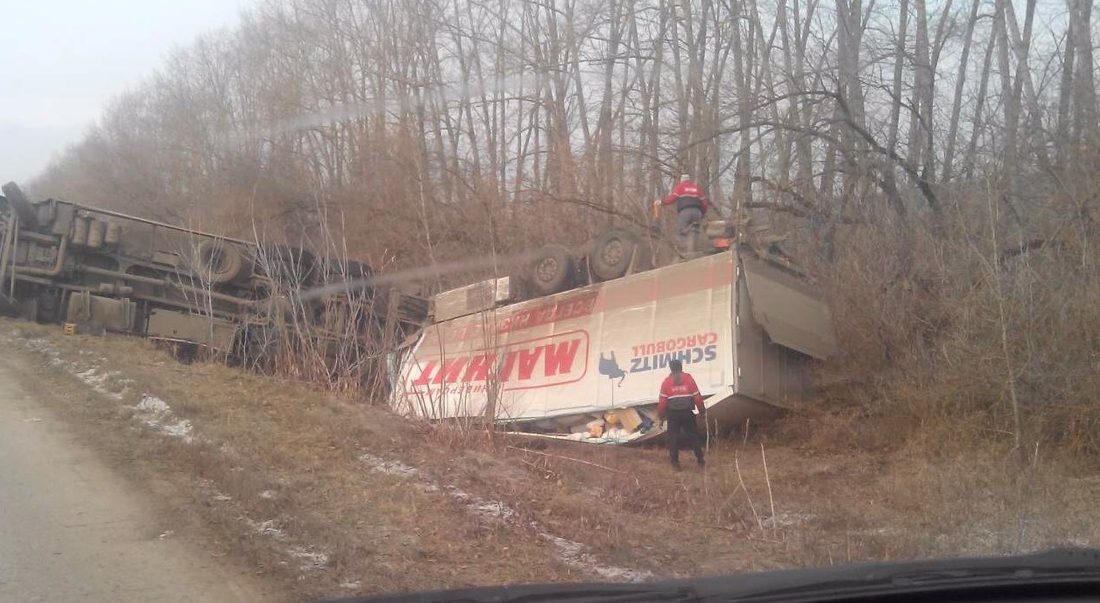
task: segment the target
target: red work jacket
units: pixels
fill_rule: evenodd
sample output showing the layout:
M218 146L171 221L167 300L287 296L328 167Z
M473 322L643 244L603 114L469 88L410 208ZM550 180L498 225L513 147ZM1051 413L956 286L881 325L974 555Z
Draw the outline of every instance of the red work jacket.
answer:
M663 200L662 204L665 205L677 204L677 209L681 209L678 202L681 198L690 199L698 199L701 206L701 210L705 214L708 208L708 203L705 192L692 180L686 180L680 182L675 186L670 194Z
M670 374L661 385L658 403L658 416L663 418L670 406L674 408L681 407L689 409L694 405L701 412L705 412L704 400L695 381L691 375L685 372L680 374L680 384L675 383L674 376Z

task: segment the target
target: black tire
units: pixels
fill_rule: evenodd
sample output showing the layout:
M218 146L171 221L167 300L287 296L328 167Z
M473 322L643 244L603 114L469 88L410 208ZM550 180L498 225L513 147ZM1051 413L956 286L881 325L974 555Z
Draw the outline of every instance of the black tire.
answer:
M648 269L652 267L651 255L648 248L644 246L638 237L632 233L621 229L612 229L597 239L589 259L589 265L593 275L602 282L625 276L632 265L635 272Z
M37 214L34 208L19 187L13 180L1 186L0 189L7 199L9 204L17 215L22 226L32 229L37 228Z
M19 312L18 303L13 298L9 298L6 293L0 293L0 316L9 317L13 318L18 316Z
M312 284L318 272L316 258L310 251L299 248L280 244L272 244L264 247L260 255L259 264L268 277L280 284L295 288L308 284Z
M61 315L60 308L61 301L59 298L60 290L52 290L47 289L39 292L37 304L38 309L37 318L39 322L46 324L60 322Z
M368 264L354 260L343 261L329 258L326 265L325 278L326 284L334 284L343 283L348 293L358 296L362 295L364 300L373 300L376 294L376 288L372 280L374 273L373 268Z
M537 251L535 258L530 267L528 280L533 291L538 295L548 295L567 290L574 285L574 277L576 270L576 263L575 259L568 249L560 245L547 245Z
M212 283L218 284L230 282L239 277L244 266L244 260L240 251L235 245L218 239L208 239L199 244L195 254L195 264L202 273L202 277Z
M239 327L234 337L231 357L241 366L254 370L259 370L267 372L273 362L279 343L277 330L269 325L252 324Z
M326 276L330 282L334 282L346 279L357 280L368 279L374 277L374 270L370 265L356 260L349 260L343 261L335 259L329 259L326 265Z
M590 259L595 248L596 239L589 239L582 244L578 249L577 256L577 284L580 286L585 286L596 282L592 274L590 266Z

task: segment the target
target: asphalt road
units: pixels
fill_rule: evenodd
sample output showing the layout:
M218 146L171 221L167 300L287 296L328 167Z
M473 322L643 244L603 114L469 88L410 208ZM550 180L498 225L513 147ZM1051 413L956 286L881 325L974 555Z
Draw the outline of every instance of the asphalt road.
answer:
M170 521L155 516L151 499L80 444L62 422L45 407L35 393L41 382L30 368L8 350L0 355L0 601L173 602L229 602L269 600L262 586L250 576L241 574L194 542L171 532Z

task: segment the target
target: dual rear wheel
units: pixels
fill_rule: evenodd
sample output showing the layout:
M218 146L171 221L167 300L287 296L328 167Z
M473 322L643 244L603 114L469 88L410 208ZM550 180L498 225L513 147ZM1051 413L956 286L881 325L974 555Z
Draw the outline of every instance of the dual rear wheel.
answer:
M623 229L613 229L584 246L584 251L579 258L564 246L553 244L539 248L528 268L528 279L534 292L539 296L554 294L578 286L589 277L594 281L607 281L632 273L652 268L652 259L649 250L637 235Z

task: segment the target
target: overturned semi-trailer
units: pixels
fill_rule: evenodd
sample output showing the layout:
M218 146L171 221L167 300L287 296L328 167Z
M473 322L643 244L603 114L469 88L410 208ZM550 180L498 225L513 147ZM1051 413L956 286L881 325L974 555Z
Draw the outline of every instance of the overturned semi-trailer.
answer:
M705 395L709 419L722 428L736 425L747 419L799 403L807 393L809 371L814 363L834 353L835 341L829 312L814 284L788 264L741 245L710 255L523 302L507 305L509 279L487 282L488 290L477 293L482 310L429 323L404 364L395 403L407 412L431 418L492 417L513 431L586 441L619 443L641 441L662 433L654 412L660 381L667 375L668 359L680 358ZM464 292L468 298L484 286Z
M366 347L384 357L378 338L401 339L420 327L428 301L371 285L371 267L356 261L317 258L304 249L280 245L264 245L205 233L62 200L29 201L14 183L7 183L0 198L0 305L9 313L40 322L70 323L80 330L127 333L200 345L253 359L294 339L295 345L310 344L319 356L333 360L333 354L356 355L359 369L365 369ZM309 297L300 293L335 282L356 284L328 295Z

